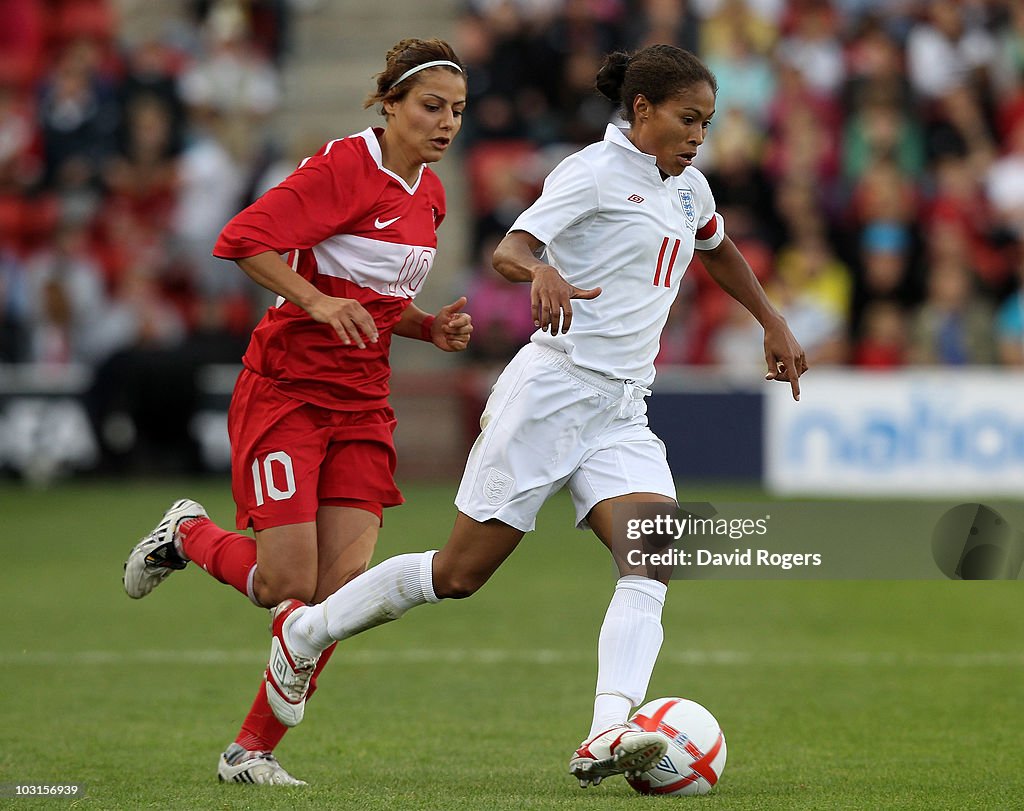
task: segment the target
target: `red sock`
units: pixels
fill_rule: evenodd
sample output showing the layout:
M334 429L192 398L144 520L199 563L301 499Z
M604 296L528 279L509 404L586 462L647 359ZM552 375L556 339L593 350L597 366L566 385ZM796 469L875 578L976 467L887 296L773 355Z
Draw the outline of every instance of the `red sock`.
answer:
M288 730L274 715L267 700L264 683L261 681L259 689L251 708L243 723L235 741L250 751L273 751ZM322 653L311 678L307 701L316 691L318 676L335 650L337 643L334 643Z
M232 586L245 595L251 597L248 592L250 572L256 563L256 544L252 538L235 532L222 529L207 518L198 518L184 522L178 531L182 548L187 556L219 581Z

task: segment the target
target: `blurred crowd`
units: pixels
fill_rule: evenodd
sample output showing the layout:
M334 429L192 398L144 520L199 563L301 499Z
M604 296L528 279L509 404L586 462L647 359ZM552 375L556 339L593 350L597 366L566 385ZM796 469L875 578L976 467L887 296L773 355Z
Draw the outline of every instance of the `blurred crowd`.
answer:
M727 228L807 349L811 363L887 368L913 364L1024 364L1024 2L1002 0L469 0L456 19L454 45L469 68L470 102L458 154L469 180L474 262L465 279L477 327L471 351L479 360L506 360L532 331L526 286L510 286L491 271L489 257L498 238L537 194L544 176L564 155L600 137L615 111L592 87L603 53L667 41L690 49L707 61L719 80L717 113L696 164L709 178ZM126 355L151 366L145 352L189 352L189 356L236 362L252 325L268 302L242 274L209 255L216 235L229 217L294 168L269 133L281 100L281 71L287 69L290 0L187 0L187 15L152 41L124 43L110 0L0 0L0 341L0 362L81 363L120 380ZM761 365L760 330L747 314L716 287L695 259L673 310L658 363L715 364L744 374Z
M1024 3L1012 0L471 0L458 21L457 49L470 66L470 109L462 143L471 184L477 269L471 273L475 352L498 359L525 340L531 330L525 290L504 285L486 270L495 240L534 197L545 174L568 152L599 138L616 111L591 89L603 53L666 41L695 51L719 78L717 110L696 164L708 177L729 232L806 348L811 365L840 364L879 369L915 364L1024 364ZM760 329L748 314L715 286L694 259L666 331L659 363L716 364L745 376L763 364Z
M0 362L79 363L98 370L137 350L170 350L201 343L213 359L237 360L260 303L242 274L209 254L221 226L244 205L284 175L279 152L266 127L281 102L280 71L286 48L287 0L195 0L182 4L185 12L156 39L124 43L111 0L0 0L0 263Z

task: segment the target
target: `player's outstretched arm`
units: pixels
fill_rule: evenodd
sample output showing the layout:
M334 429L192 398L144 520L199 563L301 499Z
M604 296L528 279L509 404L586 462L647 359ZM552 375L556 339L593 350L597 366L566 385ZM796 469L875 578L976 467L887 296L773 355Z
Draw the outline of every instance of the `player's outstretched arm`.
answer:
M241 269L257 283L303 309L316 321L331 325L346 345L355 344L361 348L365 348L364 338L372 343L378 340L378 331L371 315L356 300L327 296L290 267L276 252L268 251L256 255L235 260Z
M454 302L441 308L436 315L430 315L413 304L408 305L392 332L397 335L429 341L442 350L452 352L465 350L468 346L473 328L471 316L461 310L467 303L466 297L462 296Z
M716 248L698 253L709 274L722 289L746 307L764 328L764 348L767 367L766 380L774 380L791 383L794 400L799 400L800 394L799 378L808 368L804 351L779 312L772 305L749 265L730 238L726 236Z
M542 330L550 329L552 335L557 334L560 325L562 334L568 332L572 319L571 299L592 299L601 294L601 288L584 289L576 287L564 280L556 268L541 261L537 257L544 244L526 231L513 231L504 238L495 250L492 262L495 270L511 282L531 282L531 302L534 325Z

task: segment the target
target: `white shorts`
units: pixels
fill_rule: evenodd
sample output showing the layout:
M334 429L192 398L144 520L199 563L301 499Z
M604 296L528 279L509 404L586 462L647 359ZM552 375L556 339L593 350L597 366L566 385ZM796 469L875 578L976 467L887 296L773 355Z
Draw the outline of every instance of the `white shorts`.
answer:
M575 506L577 527L586 528L586 517L595 504L606 499L631 493L650 492L676 499L675 485L667 463L664 443L648 428L644 396L649 391L630 382L616 381L574 365L566 354L530 343L521 349L495 383L480 421L482 431L471 450L455 503L460 511L478 521L497 519L525 532L534 529L536 516L544 502L567 483Z

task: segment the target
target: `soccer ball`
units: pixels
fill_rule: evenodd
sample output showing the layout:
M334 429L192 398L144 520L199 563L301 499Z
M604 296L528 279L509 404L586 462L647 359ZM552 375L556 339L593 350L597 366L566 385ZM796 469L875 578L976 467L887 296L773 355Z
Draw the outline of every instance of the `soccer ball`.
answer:
M629 785L639 793L651 795L702 795L708 793L720 779L726 763L727 749L724 735L717 720L705 707L693 701L676 697L668 697L650 701L639 708L630 720L630 724L647 731L660 731L670 739L668 751L656 765L639 776L628 778Z

